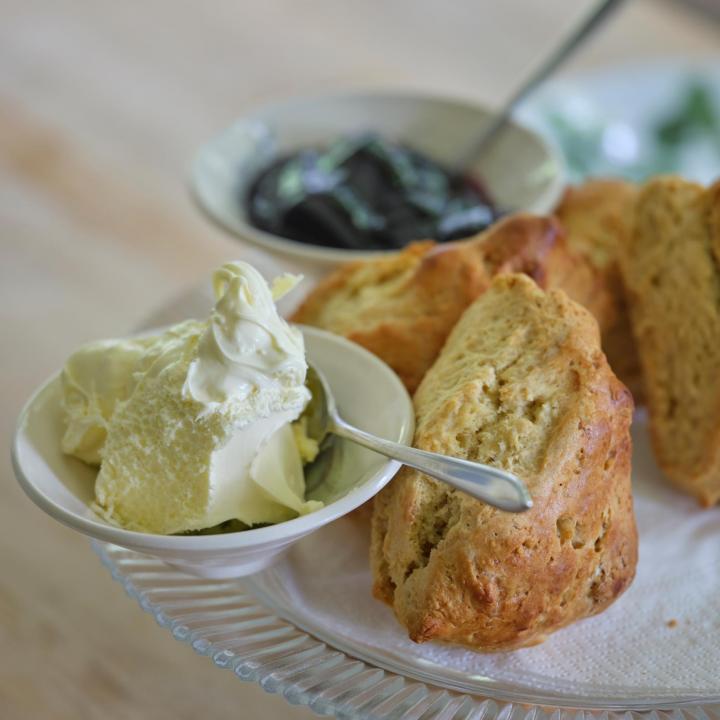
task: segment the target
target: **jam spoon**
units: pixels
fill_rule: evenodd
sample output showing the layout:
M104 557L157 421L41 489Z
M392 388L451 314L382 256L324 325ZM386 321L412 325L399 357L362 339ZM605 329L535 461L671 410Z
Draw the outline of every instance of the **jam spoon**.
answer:
M522 512L532 508L532 499L523 482L514 474L491 466L413 448L375 436L347 423L340 415L328 383L320 370L309 364L306 383L312 394L311 405L306 414L308 435L321 444L329 434L344 438L418 470L499 509L511 512Z

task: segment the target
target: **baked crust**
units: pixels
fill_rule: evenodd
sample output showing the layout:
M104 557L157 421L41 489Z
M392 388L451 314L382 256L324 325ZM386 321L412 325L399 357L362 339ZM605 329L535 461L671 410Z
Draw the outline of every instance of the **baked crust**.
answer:
M402 251L367 261L358 261L342 266L318 284L290 319L295 322L317 326L347 337L374 353L392 367L412 394L439 353L448 335L462 313L489 285L494 275L505 272L523 272L544 286L551 266L557 275L572 276L573 261L565 252L561 228L554 218L517 214L499 222L485 232L467 240L439 245L432 241L413 243Z
M633 213L638 190L636 185L620 180L598 179L568 188L555 211L567 234L567 243L570 250L584 257L593 269L593 282L584 288L560 282L553 285L567 290L571 297L592 311L600 325L603 349L613 370L632 392L637 403L642 399L642 374L631 328L619 263L621 249L630 241Z
M520 515L501 512L407 467L376 497L372 526L371 559L375 596L391 605L413 641L440 640L463 644L481 651L505 650L535 644L562 626L603 610L627 588L635 574L637 541L630 484L632 398L626 388L614 377L600 348L597 324L590 314L559 291L542 292L533 281L523 275L502 275L464 314L414 396L417 424L415 447L488 463L515 471L525 480L534 500L533 509Z
M562 289L573 299L591 311L600 325L603 347L615 372L630 388L638 400L641 396L641 372L628 317L618 260L619 250L629 239L637 187L621 180L594 180L567 189L554 214L560 221L524 214L513 215L473 238L439 246L432 241L415 242L402 251L371 260L349 263L329 275L311 292L291 320L317 326L353 339L383 359L398 373L412 393L441 349L445 339L461 314L488 286L494 275L503 272L522 272L532 277L541 287Z
M704 506L714 505L720 498L720 181L708 189L675 177L661 177L648 182L641 191L637 203L633 236L621 260L635 336L643 369L651 432L656 459L669 478L680 488L697 497Z

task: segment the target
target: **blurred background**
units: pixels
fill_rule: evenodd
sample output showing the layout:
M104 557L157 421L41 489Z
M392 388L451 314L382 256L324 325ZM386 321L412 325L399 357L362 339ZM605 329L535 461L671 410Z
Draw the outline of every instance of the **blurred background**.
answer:
M206 222L187 193L188 169L196 148L252 105L278 97L346 87L415 87L498 106L521 78L592 6L590 1L530 0L432 2L428 0L344 2L291 0L115 3L102 0L0 0L0 301L3 375L2 444L8 449L15 418L31 389L48 376L79 343L96 337L123 335L139 325L152 311L204 277L218 263L241 252L238 242ZM0 714L1 718L213 718L239 713L239 717L300 718L312 715L218 670L155 625L111 579L83 539L37 512L17 487L6 454L0 482ZM564 152L572 178L613 171L634 178L676 167L704 181L718 174L720 70L718 3L630 0L518 116L543 130Z

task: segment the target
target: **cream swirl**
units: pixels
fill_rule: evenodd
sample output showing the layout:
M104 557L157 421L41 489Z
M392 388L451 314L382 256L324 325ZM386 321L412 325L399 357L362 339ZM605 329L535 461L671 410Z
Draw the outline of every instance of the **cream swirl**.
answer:
M238 261L223 265L213 274L213 289L216 301L206 328L199 339L195 358L190 362L182 391L183 397L208 405L246 399L253 390L294 388L304 384L307 368L302 334L278 315L275 302L299 283L300 277L286 274L276 278L271 289L259 272L245 262Z

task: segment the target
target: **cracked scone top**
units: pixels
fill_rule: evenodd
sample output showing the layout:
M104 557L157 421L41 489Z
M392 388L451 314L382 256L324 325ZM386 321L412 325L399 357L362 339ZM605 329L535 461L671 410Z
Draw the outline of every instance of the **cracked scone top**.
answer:
M63 449L88 461L99 457L101 464L95 487L96 509L109 520L131 530L168 534L211 527L234 518L248 525L278 522L316 509L320 503L305 501L302 462L290 423L298 418L311 396L305 385L306 364L302 334L279 317L273 301L293 287L296 281L287 275L275 280L272 291L258 272L244 262L224 264L212 277L216 303L207 322L188 320L156 336L138 341L108 341L79 350L68 362L63 375L64 387L74 392L71 402L65 394L69 437L80 437L82 454L68 440ZM112 368L112 383L98 382L101 367ZM85 376L76 371L84 366Z
M597 324L590 314L559 291L544 292L524 275L503 275L464 313L414 397L417 421L414 445L418 448L495 465L520 475L533 497L533 509L520 515L504 513L409 468L404 468L374 500L371 555L375 595L389 604L414 641L445 640L488 652L540 643L547 634L575 620L601 611L627 588L635 574L637 539L630 486L630 423L633 404L628 390L614 377L600 348Z
M505 217L477 236L441 245L425 241L410 244L401 252L345 264L333 271L314 288L293 315L294 322L316 326L344 336L366 348L386 362L398 375L412 395L441 351L450 332L462 314L489 287L496 274L522 273L532 278L543 288L560 288L594 314L601 326L609 322L610 299L596 268L585 255L569 247L561 224L553 217L517 213Z
M550 266L565 264L558 223L551 218L520 213L501 220L479 235L465 240L439 245L429 240L410 244L402 251L342 265L320 282L305 299L292 317L295 322L316 326L344 336L366 348L386 362L398 374L411 395L440 352L452 328L469 305L488 288L494 275L503 272L527 273L541 283Z

